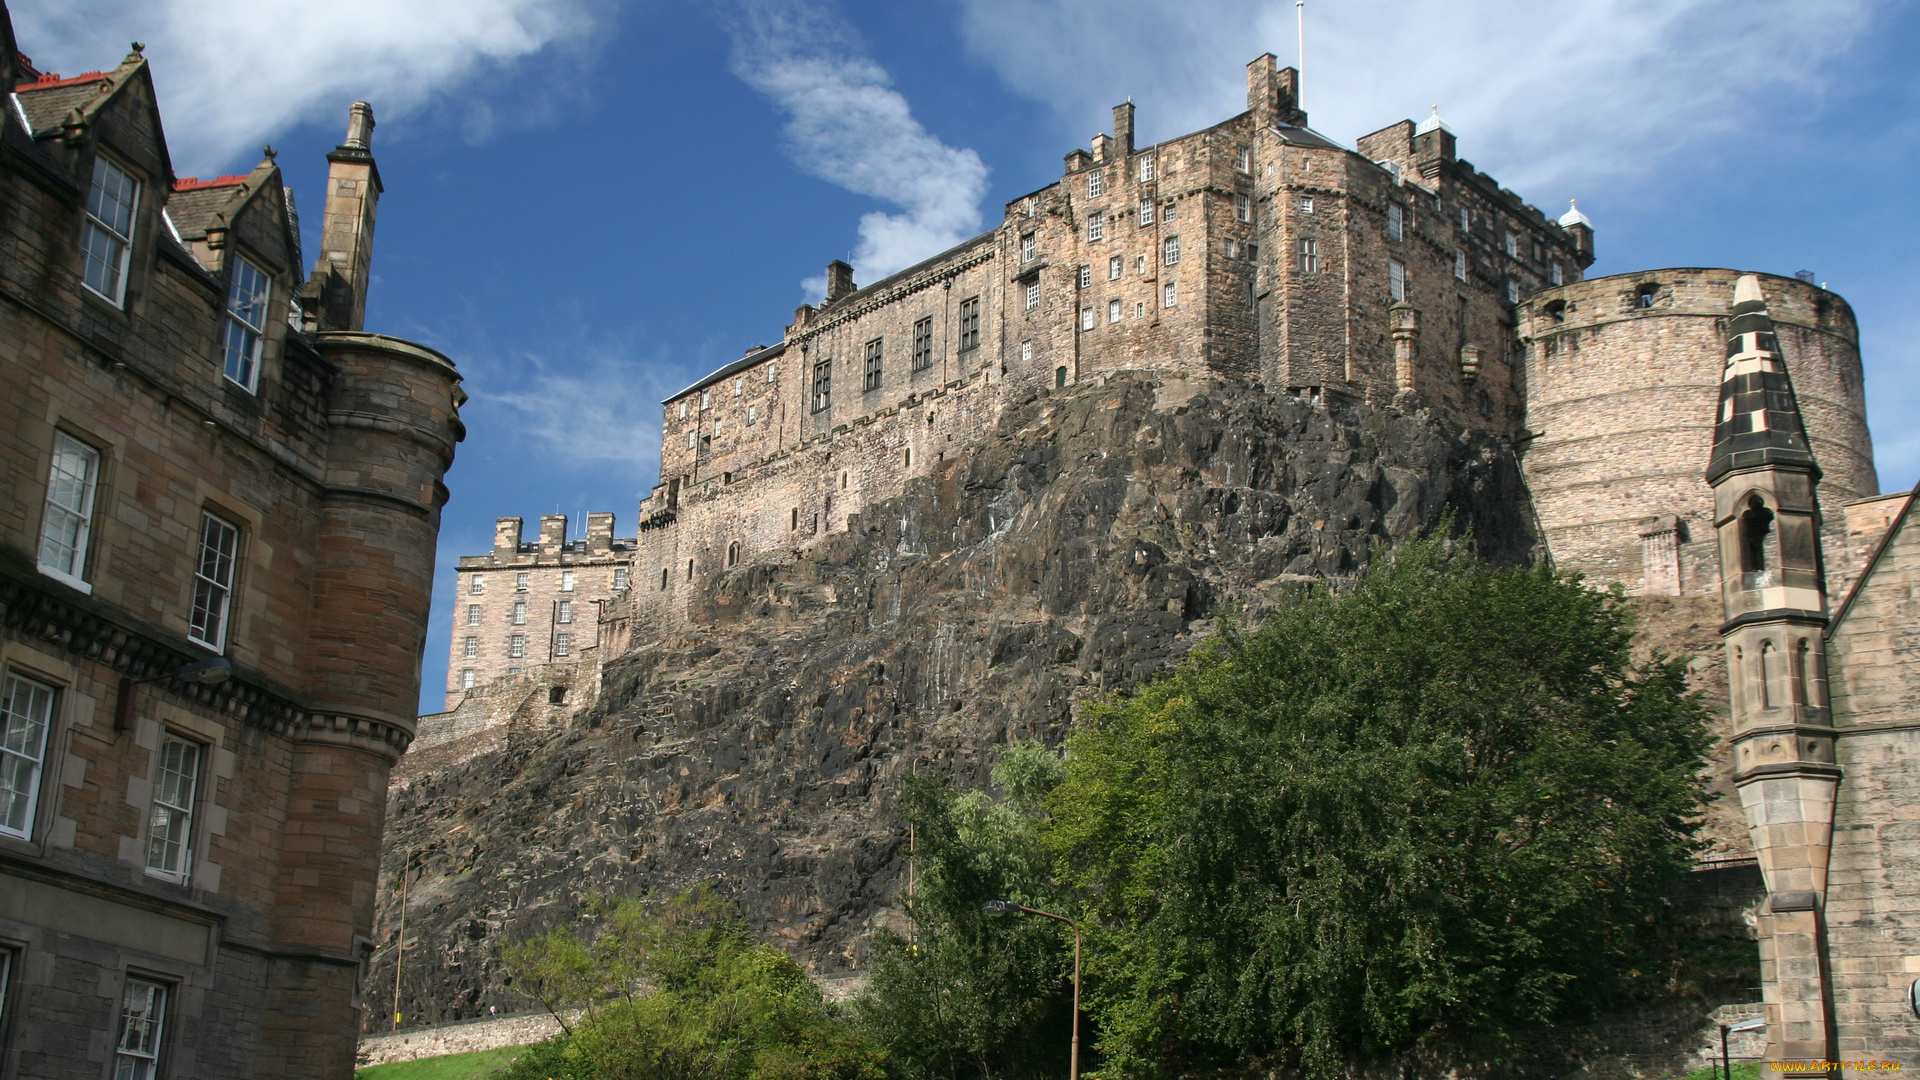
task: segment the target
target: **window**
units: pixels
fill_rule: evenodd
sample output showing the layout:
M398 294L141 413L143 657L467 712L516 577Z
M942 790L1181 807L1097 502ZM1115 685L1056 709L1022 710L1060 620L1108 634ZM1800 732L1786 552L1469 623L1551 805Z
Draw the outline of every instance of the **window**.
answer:
M573 602L569 600L563 600L556 603L556 622L563 624L569 624L574 621Z
M470 604L467 608L467 625L472 626L480 625L482 621L482 606L477 604Z
M101 156L96 155L83 232L83 283L93 292L117 306L122 305L139 191L139 182Z
M1109 280L1115 280L1120 279L1123 275L1123 258L1119 255L1110 256L1109 263Z
M528 591L530 575L528 571L516 572L516 578L515 585L516 591L523 592Z
M1299 261L1299 272L1310 274L1319 272L1320 266L1316 239L1305 238L1298 241Z
M1467 278L1467 258L1464 252L1456 252L1453 256L1453 273L1456 279L1465 282Z
M469 690L473 688L476 683L477 676L475 669L468 668L462 670L460 688L463 690Z
M1561 265L1557 263L1550 264L1549 270L1549 278L1552 285L1557 287L1564 284L1564 277Z
M692 450L696 450L698 445L698 439L699 437L697 429L687 431L687 449Z
M1111 324L1120 322L1123 315L1123 305L1120 299L1109 299L1107 313L1107 322Z
M1406 272L1404 264L1397 261L1390 260L1388 265L1389 277L1389 291L1391 299L1397 302L1407 300Z
M932 363L932 317L918 319L913 325L912 354L912 369L917 372L928 369Z
M256 390L260 355L265 332L266 314L271 286L266 274L246 259L236 255L231 275L226 309L224 371L227 379L250 391Z
M1139 200L1138 209L1138 224L1143 227L1152 225L1154 221L1155 201L1152 197L1145 197Z
M6 675L4 702L0 702L0 768L0 833L23 839L31 838L47 735L51 725L55 689L10 673Z
M700 404L700 408L703 412L711 407L711 395L710 391L703 391L701 397Z
M1089 197L1100 197L1104 192L1104 176L1102 172L1096 171L1089 174L1088 178L1087 191Z
M737 376L733 382L733 396L737 397L742 396L744 388L744 376Z
M1040 305L1041 291L1038 281L1034 281L1027 284L1024 291L1025 310L1032 311Z
M165 984L130 976L126 979L115 1058L114 1080L153 1080L157 1076L170 988Z
M1173 308L1177 306L1177 285L1173 282L1168 282L1163 287L1163 306L1167 308Z
M1082 289L1090 287L1091 283L1091 266L1088 264L1081 264L1078 269L1077 286Z
M153 801L150 818L146 869L151 874L185 883L191 872L192 853L191 846L195 799L203 752L200 745L167 733L162 738L156 758Z
M750 425L754 424L757 420L757 406L750 405L747 412L746 423Z
M1147 256L1137 256L1135 273L1140 276L1145 276L1147 272Z
M718 438L722 431L723 419L716 417L713 422L712 435L713 438Z
M469 595L482 595L484 591L484 578L477 574L469 577L468 582L468 591Z
M1032 342L1024 339L1021 343L1020 359L1023 364L1031 361L1032 357Z
M1035 259L1037 252L1036 236L1030 233L1021 236L1021 256L1023 262L1029 262Z
M812 386L812 412L817 413L827 411L831 404L831 359L817 361L814 366Z
M1138 162L1138 177L1141 182L1148 182L1155 179L1156 160L1153 154L1140 155Z
M1087 218L1087 241L1092 242L1097 242L1104 239L1105 220L1102 212L1096 211L1089 214Z
M731 567L738 564L740 555L740 546L737 540L729 544L727 555L727 565Z
M37 566L41 571L86 591L91 589L82 579L98 477L100 456L98 451L62 433L55 433Z
M1640 286L1637 291L1636 298L1636 306L1643 309L1652 308L1657 298L1659 287L1655 284L1648 283Z
M663 566L660 572L660 581L659 590L664 591L668 588L669 582L669 572L667 567Z
M766 370L766 382L771 384L777 381L777 363L768 363Z
M527 605L526 601L516 601L513 605L511 613L511 625L522 625L526 624Z
M1459 228L1463 233L1471 231L1471 217L1469 208L1465 207L1461 207L1459 211Z
M1251 201L1248 195L1242 194L1235 194L1234 199L1235 218L1242 222L1251 222Z
M879 343L882 338L875 338L866 343L866 375L860 379L860 389L865 390L879 390Z
M1518 258L1518 239L1516 235L1510 232L1505 234L1504 241L1504 252L1510 258Z
M1172 200L1168 200L1163 203L1161 213L1161 221L1164 223L1170 223L1176 220L1177 212L1177 204Z
M1163 264L1167 266L1173 266L1178 264L1180 260L1179 238L1175 235L1163 239Z
M239 535L237 528L212 514L203 514L199 556L195 576L188 638L217 651L224 649Z
M964 352L979 347L981 334L980 298L976 296L962 301L960 305L959 336L959 351Z
M1387 209L1387 230L1388 238L1393 241L1399 241L1404 239L1404 211L1398 203L1389 203Z
M1226 258L1232 259L1237 257L1239 248L1236 241L1232 239L1226 239L1223 244L1223 253Z
M519 666L510 666L505 669L505 674L510 677L519 675L523 673L524 668Z
M1314 197L1311 195L1302 195L1299 199L1299 209L1302 214L1311 214L1315 212L1314 207Z
M629 569L624 567L617 567L613 570L612 579L612 588L616 590L623 590L629 588Z
M554 649L557 656L570 656L572 647L572 636L570 632L558 632L555 637Z
M1243 173L1251 173L1251 147L1242 147L1237 151L1236 162L1236 169Z
M1081 308L1080 329L1083 331L1089 331L1094 328L1095 322L1094 309L1090 306Z
M517 659L525 658L525 636L521 634L512 634L509 639L509 647L508 654L510 658Z
M688 403L682 400L678 407L678 419L684 421L688 415Z
M1520 291L1518 282L1510 277L1506 282L1505 287L1506 299L1509 304L1518 304L1520 297Z
M463 650L463 658L470 659L478 658L479 652L479 638L470 636L464 639Z

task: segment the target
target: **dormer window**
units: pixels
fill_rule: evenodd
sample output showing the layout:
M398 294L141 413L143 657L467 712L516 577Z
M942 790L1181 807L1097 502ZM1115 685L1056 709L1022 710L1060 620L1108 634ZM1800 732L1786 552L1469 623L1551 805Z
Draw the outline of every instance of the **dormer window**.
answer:
M140 185L131 176L106 160L104 156L96 156L83 233L84 283L93 292L117 306L122 306Z
M224 375L230 381L251 392L256 390L261 350L265 335L266 313L271 290L270 280L262 270L244 258L235 255L231 271L224 337Z

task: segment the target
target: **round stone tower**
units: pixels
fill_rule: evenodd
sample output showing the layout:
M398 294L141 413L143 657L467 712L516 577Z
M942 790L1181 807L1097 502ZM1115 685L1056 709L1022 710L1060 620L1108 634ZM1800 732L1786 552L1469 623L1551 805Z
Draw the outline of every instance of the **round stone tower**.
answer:
M1602 582L1620 581L1632 592L1673 595L1713 593L1719 581L1713 525L1714 497L1698 466L1711 453L1735 284L1745 272L1725 269L1679 268L1600 277L1530 295L1519 311L1526 417L1523 461L1544 539L1557 566ZM1856 322L1845 299L1803 280L1757 274L1823 479L1818 499L1827 530L1844 527L1843 503L1879 493L1865 414Z

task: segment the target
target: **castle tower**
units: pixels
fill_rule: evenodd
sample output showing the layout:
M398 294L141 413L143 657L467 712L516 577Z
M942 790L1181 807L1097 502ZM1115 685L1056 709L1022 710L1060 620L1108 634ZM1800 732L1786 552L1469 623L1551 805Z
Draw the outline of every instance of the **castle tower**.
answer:
M1769 1022L1768 1060L1834 1058L1831 973L1827 970L1824 915L1836 789L1842 776L1834 757L1834 732L1828 708L1823 634L1828 621L1815 488L1820 478L1758 277L1744 274L1736 284L1712 455L1706 476L1714 491L1725 620L1721 629L1726 651L1734 732L1735 780L1769 895L1760 917L1761 970Z

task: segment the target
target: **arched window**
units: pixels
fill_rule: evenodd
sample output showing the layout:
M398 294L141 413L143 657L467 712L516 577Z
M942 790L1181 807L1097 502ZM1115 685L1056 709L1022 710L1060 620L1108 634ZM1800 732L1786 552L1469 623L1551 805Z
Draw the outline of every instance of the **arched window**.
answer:
M740 547L736 540L729 545L727 556L727 565L730 567L738 564Z
M1730 698L1736 710L1744 703L1742 696L1745 687L1746 679L1744 652L1738 645L1732 649L1732 656L1729 668Z
M1740 533L1741 569L1746 575L1766 575L1769 569L1768 550L1775 516L1758 494L1749 497L1747 509L1742 513L1739 527ZM1751 580L1746 583L1750 586L1765 585L1766 581Z
M1808 705L1818 704L1813 700L1812 693L1810 645L1808 638L1800 638L1795 642L1793 653L1792 701L1797 704Z
M1762 703L1762 708L1774 708L1787 703L1785 663L1781 651L1771 639L1762 643L1760 656Z

